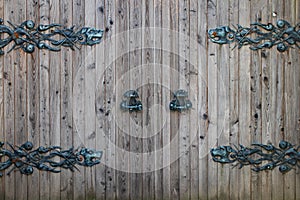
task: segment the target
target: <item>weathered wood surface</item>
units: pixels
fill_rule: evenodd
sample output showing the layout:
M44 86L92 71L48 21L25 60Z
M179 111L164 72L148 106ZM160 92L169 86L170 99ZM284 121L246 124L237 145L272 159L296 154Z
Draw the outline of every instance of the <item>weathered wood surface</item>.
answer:
M278 144L283 138L299 146L300 140L300 75L299 50L295 48L283 53L278 53L275 48L254 52L245 47L233 50L227 45L221 46L208 42L207 29L222 25L240 24L246 26L257 20L266 23L284 19L294 24L300 23L300 3L296 0L288 1L272 0L264 1L212 0L208 1L186 0L169 1L149 0L75 0L71 1L45 0L22 1L18 0L0 0L0 17L17 25L29 18L40 24L60 23L66 26L90 26L106 30L102 44L91 47L83 47L74 51L64 48L59 53L41 50L29 55L17 49L0 57L0 140L18 145L28 140L37 145L60 145L65 148L84 146L103 150L102 164L91 168L79 167L80 171L72 172L64 170L59 174L35 171L31 176L23 176L16 172L0 178L0 199L180 199L300 199L300 177L298 169L283 175L276 170L256 173L246 167L239 169L214 163L209 154L210 149L218 145L242 143L247 146L254 142ZM144 107L143 111L138 113L121 111L119 106L124 92L131 89L138 90ZM177 89L186 89L194 107L188 112L170 112L169 103Z

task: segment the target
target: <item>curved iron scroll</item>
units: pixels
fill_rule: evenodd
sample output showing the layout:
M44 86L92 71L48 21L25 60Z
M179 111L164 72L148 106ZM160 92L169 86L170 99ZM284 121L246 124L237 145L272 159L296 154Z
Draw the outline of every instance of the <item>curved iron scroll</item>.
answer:
M74 149L73 147L67 150L61 150L61 147L57 146L51 146L47 147L41 146L33 150L33 144L30 142L26 142L20 146L14 146L9 143L6 144L11 148L9 149L4 148L4 143L0 141L0 176L3 176L3 170L11 168L7 173L8 176L13 170L18 170L21 174L30 175L33 173L34 168L39 170L52 172L57 173L62 172L57 168L62 168L71 170L73 172L76 168L78 171L77 165L89 167L99 164L102 156L102 151L97 151L87 148Z
M250 27L243 27L238 24L234 31L228 26L221 26L214 29L210 29L208 32L208 35L211 41L218 44L226 44L235 43L235 47L241 48L242 46L249 45L251 50L254 50L270 48L276 45L279 52L284 52L290 47L296 46L300 49L299 45L300 39L300 22L295 26L293 26L288 22L284 20L278 20L275 26L271 23L263 24L259 22L255 22L250 25Z
M18 26L13 24L9 21L10 26L3 25L3 19L0 18L0 55L4 55L3 48L7 46L12 42L13 43L11 47L8 51L9 52L15 49L21 48L24 52L30 53L34 52L35 48L42 49L46 49L52 51L60 51L60 46L68 47L74 50L74 47L78 49L78 45L89 45L91 46L100 43L103 36L103 30L96 29L91 27L84 27L76 31L74 26L69 28L65 28L61 25L55 23L47 25L43 25L41 24L36 26L34 22L30 20L25 21Z
M300 154L299 150L300 146L296 147L290 143L286 141L280 141L279 148L277 148L271 144L262 144L256 143L252 144L253 148L247 147L242 146L244 145L239 145L239 147L223 146L219 146L210 150L213 161L224 164L229 163L237 163L233 166L239 165L239 169L247 165L251 165L255 167L251 169L257 172L265 170L271 170L279 166L279 170L281 173L285 173L289 171L294 167L300 167L298 163L300 160Z

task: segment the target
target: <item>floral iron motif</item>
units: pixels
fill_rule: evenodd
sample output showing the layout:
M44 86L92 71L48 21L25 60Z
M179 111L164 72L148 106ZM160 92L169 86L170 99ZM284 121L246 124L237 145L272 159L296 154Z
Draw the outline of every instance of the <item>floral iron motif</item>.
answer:
M276 45L279 52L284 52L290 47L296 46L300 49L299 43L300 41L300 22L295 26L293 26L288 22L284 20L277 20L276 26L270 23L266 24L263 24L259 22L255 22L250 25L250 28L243 27L239 24L235 31L228 26L221 26L214 29L210 29L208 32L208 36L213 43L222 44L226 44L235 43L235 47L241 48L242 46L249 45L251 50L255 50L269 48L271 48ZM256 37L249 37L253 35Z
M68 47L74 50L74 47L78 48L77 45L87 45L91 46L100 43L103 36L103 30L99 30L94 28L88 27L84 27L77 31L74 30L75 26L69 28L65 28L61 25L55 23L47 25L43 25L41 24L37 26L35 24L32 20L25 21L18 26L14 25L9 21L10 26L3 25L3 19L0 18L0 55L4 55L3 48L13 42L12 47L8 51L8 53L14 49L21 48L24 52L29 53L34 52L35 48L42 49L46 49L52 51L61 51L61 46Z
M174 93L174 97L172 101L170 102L169 107L171 111L177 111L181 112L188 109L192 108L192 104L190 100L188 98L187 100L188 94L188 92L184 90L178 90Z
M245 147L241 144L239 148L237 147L233 148L230 146L219 146L210 150L213 161L224 164L231 163L237 163L235 166L239 165L239 169L247 165L252 165L255 167L251 169L256 172L267 170L271 170L279 166L279 170L281 173L285 173L289 171L294 167L300 167L298 163L300 160L300 154L299 150L300 146L296 148L290 143L286 141L280 141L279 148L277 148L271 144L263 144L255 143L251 145L255 147L253 148Z
M74 149L73 147L67 150L61 150L61 147L57 146L51 146L47 147L41 146L33 150L33 144L27 141L20 146L14 146L9 143L7 143L11 150L3 148L4 144L3 142L0 142L0 176L4 176L3 175L2 171L11 168L7 173L7 175L11 175L9 174L16 169L20 171L21 174L30 175L33 173L34 168L39 170L52 172L57 173L62 172L58 168L70 169L74 173L74 169L78 169L76 165L91 167L100 163L100 160L102 156L102 151L97 151L83 147L79 149Z

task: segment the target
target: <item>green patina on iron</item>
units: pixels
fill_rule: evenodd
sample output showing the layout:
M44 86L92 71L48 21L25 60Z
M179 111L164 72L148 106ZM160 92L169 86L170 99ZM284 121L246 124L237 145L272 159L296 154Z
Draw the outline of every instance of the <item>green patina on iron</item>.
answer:
M13 43L10 49L7 51L8 53L14 49L18 49L21 48L24 52L29 53L33 53L36 48L40 49L44 49L52 51L60 51L62 46L65 47L70 48L73 50L80 45L87 45L92 46L101 42L103 35L104 30L97 29L90 27L83 27L78 30L75 30L75 25L69 28L65 28L60 24L52 23L54 24L45 25L41 24L36 26L34 22L30 20L25 21L19 25L15 25L9 21L10 26L3 25L3 19L0 18L0 56L5 54L3 48L7 46L11 43Z
M290 143L286 141L280 141L278 148L271 144L264 144L254 143L252 144L253 148L247 147L242 146L244 145L239 145L239 147L223 146L219 146L216 148L212 148L210 152L212 157L213 161L218 162L224 164L233 163L237 164L233 166L239 165L239 169L247 165L251 165L254 166L253 171L257 172L267 170L272 170L278 166L281 173L285 173L296 167L300 167L298 163L300 160L300 154L299 150L300 146L296 147Z
M9 143L7 143L10 149L3 148L5 143L0 142L0 176L3 176L2 170L11 169L7 173L8 176L12 171L17 170L22 174L29 175L33 174L34 168L43 171L47 171L55 173L61 172L60 168L71 170L73 172L76 168L78 171L77 165L89 167L99 164L102 156L102 151L98 151L91 149L83 147L79 149L75 149L72 147L66 150L62 150L60 146L51 146L47 147L41 146L33 150L33 144L27 141L20 146L14 146ZM56 158L60 158L59 162Z
M299 43L300 41L300 22L295 26L293 26L288 22L284 20L278 20L275 26L271 23L263 24L259 22L255 22L250 25L250 27L243 27L238 24L234 31L228 26L222 26L212 29L208 30L208 36L212 42L221 45L234 43L239 49L243 46L249 45L251 50L268 49L276 45L279 52L283 52L294 46L300 49Z

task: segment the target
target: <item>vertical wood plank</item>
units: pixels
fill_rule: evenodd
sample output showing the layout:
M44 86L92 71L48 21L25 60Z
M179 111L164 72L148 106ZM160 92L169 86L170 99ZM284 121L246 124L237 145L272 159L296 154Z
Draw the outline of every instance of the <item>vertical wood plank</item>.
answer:
M179 78L178 76L179 85L178 89L183 89L189 92L189 77L190 73L189 58L190 49L189 38L190 33L189 26L190 21L189 20L189 12L190 8L189 5L189 1L183 0L185 1L179 1L178 9L179 7L179 22L178 29L179 35L178 39L179 47L178 53L179 57L178 59L179 71ZM179 191L180 199L190 199L190 155L189 146L190 142L189 117L189 112L181 112L179 115L179 129L177 133L179 136L179 171Z
M282 62L280 54L275 48L271 51L261 51L262 59L262 73L261 77L262 87L262 142L265 143L271 142L275 145L278 145L279 141L283 139L280 129L282 125L282 119L283 81L282 70L284 66L282 66ZM264 187L262 194L262 199L276 199L280 200L284 199L283 184L283 177L281 173L277 170L273 170L272 173L268 172L262 174L262 184ZM279 4L278 6L279 1L269 1L267 6L262 8L262 22L271 22L276 25L277 18L273 16L271 11L278 13L278 17L282 14L282 10Z
M207 96L208 100L208 114L207 112L208 120L208 132L207 130L208 138L208 148L210 149L214 147L217 143L218 135L217 129L218 115L217 117L218 109L218 87L217 83L218 67L218 62L217 47L215 44L209 43L207 48L208 58L207 65L209 66L208 75L208 92ZM217 199L218 193L218 183L217 164L212 161L209 156L208 161L208 175L209 173L208 180L208 199ZM207 19L209 23L208 30L212 27L216 27L217 25L216 17L217 13L217 1L209 1L207 5L207 11L208 15Z
M270 124L270 136L272 133L271 139L273 143L278 145L281 140L285 139L283 130L285 117L284 114L284 107L285 101L284 97L285 91L284 84L285 86L285 68L284 63L285 55L281 54L281 53L277 51L275 52L271 52L270 57L270 69L272 66L276 66L275 74L272 69L273 78L270 80L272 85L271 90L271 96L274 103L274 107L271 111L271 113L274 108L275 114L274 116L270 115L274 118L269 120L275 122ZM273 174L269 179L269 185L272 185L272 198L285 199L284 194L284 187L279 187L284 185L284 176L279 172L274 170ZM284 14L283 2L279 1L272 1L272 16L273 18L272 22L276 25L277 20L282 18Z
M283 95L284 77L282 76L284 67L282 59L280 54L276 50L268 53L264 54L270 58L264 58L262 62L263 69L268 69L269 73L268 82L263 81L262 88L262 110L264 115L262 117L262 142L266 143L270 141L275 145L278 146L279 142L284 139L281 130L283 119L282 113L283 99ZM262 184L266 187L262 195L262 199L276 199L280 200L284 199L284 194L282 185L284 184L282 174L277 170L273 170L272 174L268 173L263 174ZM267 70L263 70L263 76L267 76ZM276 24L276 19L272 21Z
M230 105L229 104L230 111L230 144L239 144L239 126L240 122L239 115L239 78L238 80L239 72L239 55L237 49L230 51L229 69L230 73L230 82L229 86L230 94L230 101L229 99ZM238 182L239 172L236 168L230 170L230 178L229 189L230 199L238 199L238 194L239 186ZM230 0L229 17L229 24L238 24L239 20L239 15L236 11L239 7L239 0ZM231 45L230 48L234 48Z
M229 119L230 113L229 109L230 103L230 98L229 94L230 94L229 88L230 82L230 75L229 58L230 52L229 46L219 46L219 49L217 50L218 58L218 72L217 76L218 92L218 108L217 127L218 141L218 145L227 145L230 139L229 138L230 131L229 128ZM230 166L226 165L218 165L218 199L230 199L230 188L229 184L230 180ZM218 24L222 25L225 24L229 25L229 17L228 13L229 7L229 0L225 1L220 1L217 6L218 18Z
M262 76L262 65L261 56L262 52L258 51L251 51L251 70L250 74L251 106L251 131L252 143L262 143L262 114L261 110L262 98L262 88L261 84ZM252 199L261 199L262 191L261 176L259 173L252 171L251 174L251 189ZM261 9L268 7L268 2L256 1L251 1L251 10L250 14L251 20L257 22L261 22L262 18L261 13ZM266 76L268 79L268 70L265 70L267 74Z
M208 160L209 156L208 141L208 109L208 72L208 43L206 35L207 35L208 24L207 17L208 8L207 1L198 2L198 29L197 33L198 51L197 58L198 56L198 85L199 89L198 100L198 108L197 112L200 116L198 121L199 131L199 156L198 154L199 162L199 199L208 199Z
M15 86L14 99L15 113L14 117L15 123L15 144L20 145L27 141L27 137L26 114L27 116L26 107L26 87L27 79L26 75L27 71L26 64L26 55L24 51L17 50L13 52L16 56L13 67L15 67ZM27 177L16 171L15 176L16 181L15 184L16 194L16 198L21 199L27 199ZM21 2L13 2L15 5L14 13L15 11L15 19L13 23L18 25L22 23L26 15L26 7L24 8Z
M27 121L28 137L28 141L33 143L36 148L39 144L40 139L39 138L39 72L40 67L39 63L38 50L37 50L31 54L27 54L27 95ZM36 169L33 174L28 177L28 194L27 199L39 199L39 173ZM39 5L37 1L32 1L26 3L27 18L32 20L37 21L39 17Z
M299 49L296 48L292 50L291 55L292 59L291 60L291 64L295 66L294 79L294 86L296 98L295 101L295 106L299 108L300 102L300 68L298 67L300 62L299 59ZM300 22L300 2L296 0L293 5L295 5L291 7L294 8L293 17L293 25L294 25ZM300 135L299 137L300 129L300 112L298 108L296 111L296 118L297 120L296 125L296 129L294 133L295 135L294 141L300 142ZM296 190L296 194L295 198L298 199L300 198L300 192L298 188L299 188L300 184L300 170L298 167L296 170L296 182L295 186Z
M104 64L105 69L104 73L103 88L105 88L105 98L103 103L106 107L105 112L106 113L110 111L112 113L105 117L104 122L105 130L106 138L105 136L106 146L106 152L105 163L107 163L105 178L106 183L105 188L106 195L106 199L116 199L116 178L116 147L115 149L116 141L116 122L114 118L117 114L115 113L120 111L113 108L119 108L119 105L116 104L115 84L116 78L115 76L116 72L116 66L115 59L117 58L116 53L116 8L115 1L107 0L105 2L105 18L106 20L105 25L109 28L105 35L104 47L103 46L100 48L104 48Z
M84 88L85 87L84 82L84 73L85 55L82 48L79 50L73 52L74 65L73 66L73 77L72 75L73 83L73 97L74 95L73 104L73 115L74 121L73 142L75 148L84 145L84 129L85 119L83 113L85 112L84 103ZM78 200L85 199L86 188L85 187L85 173L83 167L81 167L79 172L74 173L73 178L74 178L73 183L73 199ZM73 23L79 27L85 26L85 1L81 0L74 0L73 3Z
M110 80L106 80L106 76L104 75L106 68L105 62L106 58L110 54L105 54L105 51L111 51L111 47L106 45L106 34L110 31L110 22L111 18L109 8L109 1L106 9L106 2L103 0L97 0L95 8L96 10L96 28L106 29L105 36L105 44L102 43L95 48L96 52L95 64L96 68L96 92L95 96L96 100L96 133L95 137L96 141L96 150L101 150L105 153L102 157L102 163L106 163L107 158L106 149L109 148L108 142L110 141L105 138L109 135L109 128L107 132L106 125L107 121L111 114L106 105L107 93L105 84L109 84ZM106 180L109 181L106 177L106 173L107 167L103 165L98 165L95 169L95 178L96 180L95 185L96 199L105 199L107 185Z
M143 169L143 158L141 152L143 152L143 142L142 138L145 134L143 131L143 116L148 107L145 104L143 92L144 91L143 86L141 81L143 77L142 71L138 69L142 66L142 53L143 49L142 42L143 25L142 21L145 13L143 13L143 4L146 1L140 1L129 1L128 5L129 13L128 19L129 21L129 30L133 32L129 34L129 47L130 51L128 52L129 56L129 71L127 72L129 80L129 89L136 90L139 92L140 98L143 104L143 112L133 112L129 114L129 119L130 126L129 130L130 142L130 151L132 154L130 155L129 168L133 172L129 174L130 178L129 182L130 186L130 198L135 199L143 198L143 185L144 185L142 173L135 173ZM124 92L127 90L125 88Z
M73 129L74 131L73 119L73 67L76 63L73 63L72 51L68 48L62 48L60 58L61 59L57 61L60 66L58 70L60 80L56 80L60 83L60 92L59 90L60 98L60 126L61 130L60 139L60 145L67 149L73 147ZM64 170L60 176L60 199L73 199L73 172L68 170ZM60 15L60 22L63 26L67 27L71 27L73 24L72 7L72 3L68 1L59 1ZM79 173L76 170L75 173Z
M16 57L15 50L11 54L4 57L4 64L3 68L4 84L3 82L4 94L3 100L4 106L4 117L5 115L4 124L5 142L9 142L10 144L14 145L15 141L15 136L14 115L15 109L14 105L15 81L14 82L15 76L15 66L17 62L15 61ZM15 180L15 174L13 171L5 180L5 199L15 199L16 197L15 191L16 187ZM15 21L15 17L13 5L16 2L12 1L9 1L4 3L4 18L6 23L7 20L11 21ZM6 173L9 172L9 169L4 172ZM8 49L6 47L6 52Z
M240 123L239 130L239 143L248 146L251 144L251 135L250 129L251 115L250 109L251 101L250 96L251 98L250 83L250 49L244 46L243 51L239 51L239 65L240 69L239 74L239 119ZM251 188L249 184L251 181L251 171L250 167L246 167L242 170L240 170L239 185L240 189L239 190L239 199L251 199L251 195L250 190ZM239 1L239 22L242 26L246 26L246 27L250 25L250 11L249 9L251 4L247 1Z
M198 84L199 80L203 80L199 72L199 61L198 57L199 53L198 48L199 47L198 40L198 27L199 25L197 20L199 16L198 1L196 0L190 0L189 13L189 50L190 48L189 57L189 98L193 104L193 108L189 112L189 132L190 140L189 144L190 148L190 185L189 183L190 191L190 199L198 199L199 193L199 141L199 128L198 124L199 118L198 112L199 108L202 104L202 103L199 104L199 96L200 87Z
M154 160L155 165L154 184L154 199L163 199L163 168L162 170L163 162L163 154L162 150L163 146L163 138L162 133L163 135L164 119L162 113L165 112L162 101L162 93L164 85L161 84L162 78L163 67L162 62L162 52L163 54L162 45L162 5L162 1L157 0L153 0L153 16L154 20L153 24L154 28L153 28L154 52L154 66L149 66L154 68L153 72L154 74L154 86L153 84L154 90L153 89L154 96L154 100L152 108L153 112L154 130L155 137L154 135L154 149L152 150L155 155Z
M4 142L5 141L4 122L4 57L2 57L4 56L0 57L0 141ZM0 185L1 183L0 190L0 199L5 199L5 177L2 177L0 180ZM0 18L3 19L4 17L4 0L0 0ZM1 159L0 157L0 162L3 161L2 157Z
M39 108L40 116L40 146L50 146L50 138L49 134L50 130L50 106L49 102L50 98L50 87L49 82L50 76L49 72L51 67L49 64L50 58L50 52L46 50L39 50L39 58L40 74L39 78L40 90ZM50 178L50 172L40 172L40 199L46 199L44 200L50 199L50 184L49 186ZM49 12L50 8L50 2L46 0L39 0L40 12L40 24L49 24L50 22Z
M128 22L129 18L129 1L122 1L118 0L116 3L116 12L118 13L116 16L116 34L121 33L116 39L116 58L118 58L116 61L116 68L118 65L118 70L116 70L116 86L115 90L116 96L116 112L120 113L120 115L116 115L117 124L116 129L117 145L120 149L116 153L116 164L119 170L116 172L117 182L117 199L129 199L130 188L129 183L129 175L126 171L129 166L129 157L126 156L126 151L130 151L130 139L128 135L129 133L129 125L128 121L129 117L129 113L119 110L119 106L121 102L123 94L129 89L129 80L128 76L121 76L129 71L129 54L123 54L123 52L127 53L127 49L129 49L129 34L127 31L129 26Z
M84 58L85 63L84 70L85 77L84 79L85 83L84 97L85 95L84 104L85 108L84 115L85 118L84 145L89 148L95 149L96 126L95 117L96 119L95 112L95 99L96 77L95 52L95 46L92 47L88 46L84 48L85 50L85 60ZM96 195L95 190L96 190L95 185L95 167L85 167L85 180L86 194L85 199L95 199ZM95 27L95 0L89 0L85 2L85 26L91 27Z
M179 89L179 84L178 80L179 76L178 47L179 47L178 40L179 35L178 34L179 17L178 13L179 9L178 0L169 3L170 12L169 10L170 16L170 30L171 32L169 48L170 50L170 61L169 65L170 69L170 95L170 99L174 98L172 93ZM170 112L170 143L172 144L170 148L170 160L171 164L170 169L170 185L171 199L179 199L179 160L178 162L179 156L179 136L178 132L179 128L179 116L177 112Z
M6 116L4 120L4 124L5 142L7 142L14 145L14 105L13 107L14 101L14 65L11 63L14 58L11 54L10 56L7 56L4 60L4 96L3 100L4 106L4 115ZM5 179L5 199L15 199L15 177L14 172L11 172L10 176ZM5 172L6 174L10 171L6 170ZM6 148L8 147L7 145Z
M59 52L49 52L49 66L48 70L49 74L49 106L50 111L49 113L50 119L49 145L55 145L60 146L61 120L60 121L61 114L61 87L60 67L60 63L61 53ZM61 188L60 181L60 174L50 173L50 180L51 184L50 191L50 199L60 199L60 192ZM49 13L49 23L60 23L60 5L58 1L49 0L49 4L50 8ZM58 161L61 159L57 158L54 160ZM66 49L62 49L63 52Z
M153 154L154 150L154 142L156 131L154 128L155 124L155 118L157 118L157 112L154 111L154 89L155 85L153 84L154 80L154 72L155 68L152 63L154 63L154 52L152 48L153 44L154 36L153 29L150 28L154 26L153 5L153 0L147 0L143 1L142 8L142 32L141 36L142 42L142 50L141 54L143 67L141 71L142 95L142 101L144 104L143 112L142 125L143 130L142 132L143 136L142 145L143 159L143 163L142 167L146 172L142 174L143 189L142 198L145 199L154 199L155 183L155 179L154 172L150 170L153 169L155 162Z
M299 109L295 109L298 103L297 102L299 94L297 92L297 82L294 75L297 70L295 69L299 68L299 63L294 65L292 54L293 49L291 49L283 54L285 56L283 66L285 68L284 81L284 112L283 110L284 118L284 125L281 129L284 135L284 139L288 141L297 141L297 132L296 127L297 129L297 114ZM284 175L284 199L296 199L296 170L292 170ZM283 19L284 19L290 22L292 26L296 25L299 21L295 22L293 19L295 12L294 8L295 8L295 0L288 2L282 2L282 7L284 8L283 15ZM299 57L299 50L298 55Z
M170 1L162 1L162 26L163 30L162 37L162 50L163 48L162 57L162 78L161 82L163 86L162 93L162 104L163 108L161 114L164 121L164 125L162 131L162 137L163 143L162 141L163 149L163 177L162 182L164 183L162 188L163 192L163 199L171 199L171 184L170 186L171 172L170 167L171 165L170 160L171 156L170 147L169 145L171 140L170 129L170 114L169 110L170 92L170 73L171 65L170 67L171 57L171 52L165 51L170 48L171 38L171 32L170 28L171 24L169 18L170 20Z

